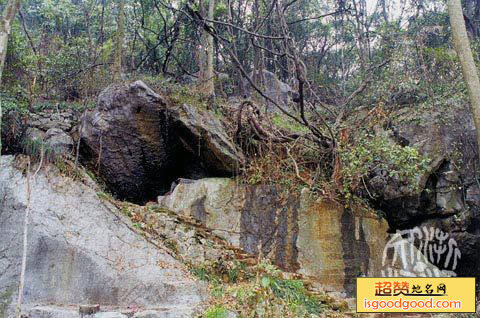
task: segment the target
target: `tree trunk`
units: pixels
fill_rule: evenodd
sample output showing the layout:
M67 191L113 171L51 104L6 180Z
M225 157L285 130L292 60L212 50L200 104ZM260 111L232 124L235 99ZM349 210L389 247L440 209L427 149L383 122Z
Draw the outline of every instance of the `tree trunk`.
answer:
M201 46L198 52L199 80L199 86L201 93L205 98L210 99L214 97L214 74L213 70L214 46L214 41L213 37L207 31L203 30L202 33L202 41ZM203 18L207 17L208 20L213 20L215 0L210 0L208 8L208 17L204 0L199 0L199 13Z
M384 19L387 24L388 24L389 21L388 14L387 6L386 1L388 0L381 0L382 14Z
M207 46L207 62L206 79L207 77L206 93L208 98L212 98L215 96L214 85L214 38L209 33L207 36L208 41ZM215 0L209 0L209 4L208 17L209 20L213 20L214 16Z
M460 0L448 0L448 9L449 13L454 45L460 60L463 76L467 86L477 134L477 146L479 150L479 157L480 155L480 83L476 67L473 58L467 33Z
M263 89L263 72L262 57L262 53L259 48L254 46L253 49L254 54L253 67L253 81L256 86ZM254 17L254 29L256 33L259 24L260 10L258 0L255 0L253 9ZM252 41L253 42L257 41L257 39L253 38ZM257 92L254 92L254 94L257 98Z
M199 43L199 48L197 51L196 57L199 70L198 77L199 82L199 86L202 90L204 88L206 79L206 66L207 62L206 51L206 46L205 44L207 40L206 38L207 34L203 29L202 31L201 43ZM203 19L206 15L205 0L199 0L199 14Z
M114 77L115 81L121 80L122 71L123 55L123 48L125 33L125 23L124 4L124 0L119 0L118 3L117 31L116 38L115 50L114 63Z
M11 25L13 20L20 8L21 0L9 0L5 7L2 17L0 21L0 85L2 80L3 69L7 51L8 42L8 38L11 31ZM2 112L1 99L0 101L0 154L2 149L1 136Z

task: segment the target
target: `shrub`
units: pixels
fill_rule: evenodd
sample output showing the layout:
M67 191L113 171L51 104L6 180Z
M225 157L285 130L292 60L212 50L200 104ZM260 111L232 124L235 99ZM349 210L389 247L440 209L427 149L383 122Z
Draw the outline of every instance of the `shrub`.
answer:
M360 187L365 186L365 178L367 178L377 171L385 171L388 179L393 180L406 186L410 191L414 191L418 190L419 184L419 177L424 174L430 161L429 159L421 155L416 148L408 146L404 147L394 142L389 138L389 134L374 134L363 131L351 142L341 145L339 151L339 157L341 165L341 176L343 183L343 192L348 197L357 191Z
M227 318L228 316L228 312L226 308L221 305L218 305L211 308L204 314L204 318Z

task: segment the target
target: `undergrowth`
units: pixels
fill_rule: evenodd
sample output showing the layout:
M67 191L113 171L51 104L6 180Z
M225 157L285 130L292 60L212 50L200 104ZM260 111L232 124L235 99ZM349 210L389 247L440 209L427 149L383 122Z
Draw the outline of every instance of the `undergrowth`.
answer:
M343 193L347 199L360 188L368 191L366 183L373 174L384 174L384 178L397 182L403 185L411 192L420 191L419 179L427 171L430 159L421 155L416 148L408 146L402 146L394 142L385 134L376 134L366 131L360 131L360 133L353 137L350 141L342 143L339 148L339 156L341 168L342 188ZM367 192L372 199L375 197L375 193Z
M313 295L307 289L303 281L294 279L282 278L282 272L273 265L266 261L262 261L252 267L248 267L237 261L233 267L217 262L191 268L191 272L200 279L209 282L212 299L209 307L202 316L206 318L216 317L220 318L227 317L229 312L237 313L241 317L318 317L327 310L347 310L346 303L337 303L330 297L323 295Z
M76 180L82 180L84 176L84 171L73 163L73 158L68 155L59 153L57 150L41 140L26 138L22 140L22 148L23 154L29 157L31 167L32 166L37 166L38 171L43 168L47 167L49 165L54 165L62 175Z
M241 178L246 183L252 185L275 185L280 195L287 198L299 193L304 188L309 189L311 194L320 196L325 199L346 203L352 199L366 203L377 198L377 194L369 189L368 183L374 177L380 174L389 182L393 182L406 191L413 193L420 190L421 177L427 172L431 160L421 154L417 148L403 145L397 142L393 133L387 126L389 119L381 105L374 111L364 110L358 112L359 116L352 116L348 123L348 128L339 129L338 138L334 150L323 149L306 138L299 138L292 142L278 143L255 140L252 135L243 137L241 146L248 159ZM271 120L275 126L293 132L301 132L300 128L278 115L274 115Z
M283 128L293 132L301 132L306 133L309 131L307 127L304 126L290 118L289 118L284 115L280 114L277 114L273 115L272 120L273 124L280 128Z

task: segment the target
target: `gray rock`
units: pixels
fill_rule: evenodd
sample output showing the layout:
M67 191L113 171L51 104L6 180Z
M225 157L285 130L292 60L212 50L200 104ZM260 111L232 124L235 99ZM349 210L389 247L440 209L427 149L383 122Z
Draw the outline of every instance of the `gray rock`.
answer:
M344 209L342 205L331 202L314 201L306 190L299 198L291 197L284 201L279 190L272 186L259 185L255 186L240 184L234 180L225 178L208 178L177 185L173 192L158 199L160 206L175 212L182 216L195 219L230 245L239 248L252 255L258 255L260 248L263 256L270 258L276 265L287 271L300 273L318 281L328 290L353 292L355 288L355 279L360 271L374 276L379 274L382 253L386 243L388 224L374 214L359 207L350 213ZM224 256L215 249L205 249L205 260L216 260ZM184 251L180 245L179 248L188 258L196 255L193 249Z
M135 318L191 318L196 317L195 312L190 309L186 308L173 308L175 309L170 308L170 309L165 308L163 309L159 309L143 311L137 313L132 317Z
M199 316L195 314L203 310L201 308L195 309L195 310L189 307L178 306L172 307L165 307L140 311L132 315L132 313L127 311L117 312L119 311L113 311L99 312L90 314L86 313L80 313L72 308L67 307L45 306L35 306L29 309L25 309L23 313L29 318L125 318L129 317L138 318L193 318Z
M230 311L229 311L227 313L227 318L235 318L239 316L234 312Z
M29 141L38 142L43 142L45 136L45 132L37 128L31 127L29 127L26 132L26 137Z
M196 222L189 217L185 218L180 215L176 215L165 209L160 209L144 209L139 212L148 227L152 229L159 234L156 239L161 240L175 255L177 259L180 259L189 264L201 266L206 262L218 261L220 259L225 260L229 260L233 258L234 251L224 247L228 246L227 242L223 241L216 236L212 236L211 232L205 229L200 222Z
M24 311L28 318L81 318L81 315L75 310L71 308L67 308L48 306L36 306L32 308Z
M155 318L162 317L158 311L152 310L149 310L145 311L138 312L132 317L137 318Z
M77 119L77 117L72 110L68 110L60 112L56 112L50 110L26 115L15 111L11 111L4 115L2 134L2 154L8 154L21 153L29 142L36 141L43 142L45 136L45 132L51 129L55 129L49 138L52 138L52 142L59 146L62 154L64 153L65 146L70 147L71 139L68 135ZM61 135L59 131L63 132Z
M92 317L97 318L129 318L125 315L117 312L101 312L96 314Z
M79 312L80 314L89 315L94 314L100 311L100 305L80 305L79 308Z
M459 174L450 163L444 166L444 170L437 174L439 174L436 186L436 205L444 214L455 213L462 211L464 209L463 196Z
M62 130L58 128L50 128L45 134L44 140L46 145L51 149L57 154L64 155L70 154L73 150L74 142L72 138Z
M97 107L92 111L85 113L81 151L84 162L100 163L100 174L112 191L121 197L139 202L144 202L161 192L168 191L172 182L179 177L192 178L207 175L231 175L243 159L236 147L227 137L222 123L208 112L197 110L189 105L172 106L161 96L155 93L142 82L138 81L128 85L110 86L99 95Z
M169 110L169 113L172 127L171 131L181 142L185 151L199 163L207 173L203 175L216 176L232 176L244 162L244 158L241 152L230 139L225 131L223 123L209 112L200 110L191 105L183 104ZM187 176L183 178L192 179L198 179L189 177L187 173Z
M477 183L467 188L466 195L465 201L469 204L478 206L480 203L480 188Z
M400 229L409 229L425 225L435 227L450 235L457 243L462 255L456 271L459 276L475 276L480 279L480 217L480 199L477 175L478 156L477 152L475 128L469 104L464 102L452 101L450 106L446 107L424 109L416 106L403 108L392 113L390 125L392 129L391 142L416 147L421 154L431 160L425 172L417 179L418 190L413 190L404 186L400 180L386 178L380 171L375 172L371 179L366 181L369 189L377 197L373 203L376 208L382 210L393 230Z
M52 128L58 128L66 132L71 130L74 124L75 118L74 114L71 110L61 111L63 112L57 111L50 110L34 114L33 114L31 119L30 126L46 131Z
M15 307L22 257L23 227L25 214L29 205L29 216L26 272L25 278L24 304L46 304L69 305L91 303L121 307L135 305L144 307L177 306L195 307L204 299L205 291L189 274L180 263L163 250L158 248L133 231L130 222L112 205L99 199L95 191L81 183L61 176L55 172L53 167L49 168L48 175L42 171L30 182L30 201L27 194L27 180L24 174L15 168L14 157L4 155L0 162L0 273L1 315Z

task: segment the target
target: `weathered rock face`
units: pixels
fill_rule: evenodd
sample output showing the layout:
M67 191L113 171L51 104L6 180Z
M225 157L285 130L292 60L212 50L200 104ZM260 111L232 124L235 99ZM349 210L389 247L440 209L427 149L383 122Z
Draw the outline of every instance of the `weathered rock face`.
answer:
M201 111L187 104L184 104L167 110L167 114L170 121L170 133L175 135L178 141L181 143L183 151L191 158L189 165L198 168L201 176L208 175L231 176L236 173L240 165L242 165L244 160L242 153L230 140L221 121L211 115L209 112ZM191 175L186 174L186 178L193 176L195 177L195 173ZM176 165L180 164L177 161ZM183 175L178 176L183 178Z
M452 103L452 107L445 109L433 109L428 111L414 110L408 107L398 111L392 122L397 140L402 144L417 147L422 154L431 159L428 171L419 179L420 191L412 192L395 183L382 178L380 173L368 181L369 188L380 198L374 203L376 207L384 211L392 229L406 229L425 226L437 228L449 234L457 243L462 255L456 271L459 275L480 277L480 211L480 200L476 169L478 158L474 123L468 105L456 105Z
M73 150L74 144L72 137L59 128L51 128L45 133L44 140L46 146L50 148L54 152L58 154L65 155L71 154Z
M393 123L395 127L397 142L418 148L421 154L430 159L429 168L418 180L420 191L414 191L402 186L394 181L383 178L381 172L368 181L371 188L379 197L379 207L386 211L393 228L405 228L412 224L417 224L423 219L438 217L447 217L462 211L465 207L462 191L467 191L473 185L477 185L474 181L473 164L476 160L476 151L473 146L475 142L475 131L472 119L466 110L456 110L455 117L449 118L453 113L435 113L431 114L419 113L413 113L408 109L402 109L396 117L397 122ZM460 168L459 159L464 163ZM444 118L440 116L448 116Z
M287 107L290 101L290 96L291 98L292 91L291 87L287 84L281 81L272 73L268 71L264 70L263 73L264 82L266 94L273 100L282 106ZM267 103L269 111L279 111L271 102Z
M180 183L171 194L159 198L159 205L181 214L193 217L234 246L241 248L251 254L258 255L259 250L283 269L300 273L313 279L326 290L353 293L356 277L362 274L374 276L380 274L382 253L386 243L388 226L386 222L371 212L360 209L350 211L335 203L313 200L307 191L298 198L291 197L285 200L274 187L240 185L230 179L213 178Z
M277 199L277 192L271 187L248 187L237 185L234 180L223 178L210 178L196 181L184 181L177 185L171 194L158 199L160 206L181 214L189 216L201 222L208 228L234 246L238 247L251 254L258 254L259 248L264 256L268 255L276 260L276 263L285 269L293 270L297 266L296 262L294 237L288 237L288 231L293 232L299 230L291 228L295 225L293 221L288 224L288 217L296 213L296 207L294 203L282 207Z
M337 203L317 200L313 201L307 197L302 200L299 212L299 230L297 239L298 257L301 273L316 277L322 285L332 286L339 290L343 290L349 295L355 295L356 277L363 276L379 277L381 272L383 251L386 245L388 225L385 220L378 217L373 211L357 206L350 210Z
M118 308L111 308L111 310L118 310L116 311L109 311L99 312L92 314L80 314L78 308L74 308L71 306L41 306L39 305L25 310L26 317L33 318L82 318L86 317L91 318L148 318L192 318L197 315L190 310L192 309L179 307L173 308L158 308L154 310L142 310L135 312L135 310L122 310Z
M17 168L13 156L0 157L0 273L0 317L12 317L17 297L22 257L24 218L28 210L28 237L23 305L27 312L35 305L72 305L90 303L98 303L103 306L124 307L135 305L141 308L165 308L171 311L177 308L190 311L201 302L205 291L167 251L153 245L132 230L129 221L111 205L99 199L93 189L79 182L60 176L53 170L38 173L35 178L31 177L28 188L26 177ZM53 309L43 310L31 309L37 313L28 317L70 317L51 314Z
M78 114L70 110L59 110L61 109L54 110L50 109L50 110L43 111L38 113L34 113L30 115L30 126L35 127L43 131L47 131L52 128L60 129L66 132L70 132L77 122L78 118Z
M200 267L206 264L211 264L220 260L232 260L235 256L234 252L239 252L230 250L231 245L198 222L192 218L179 215L171 211L151 205L144 207L133 205L134 209L129 203L129 207L123 208L130 216L134 216L136 220L141 221L145 226L154 231L155 235L149 235L149 239L153 242L157 242L161 245L168 246L174 253L176 258L188 264Z
M84 159L91 164L98 165L97 169L112 191L123 198L142 202L168 190L172 181L180 177L196 178L208 175L231 175L242 160L235 147L226 137L221 122L206 112L200 112L187 105L176 107L169 106L164 98L151 90L142 82L138 81L129 85L110 86L99 95L97 107L83 118L84 125L81 134L82 143L80 149Z

